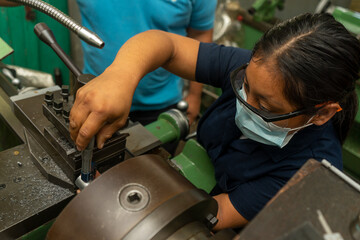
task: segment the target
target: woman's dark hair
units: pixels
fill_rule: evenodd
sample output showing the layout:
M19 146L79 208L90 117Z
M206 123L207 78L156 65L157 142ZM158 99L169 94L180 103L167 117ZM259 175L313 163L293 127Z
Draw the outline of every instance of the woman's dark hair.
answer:
M348 32L342 24L338 22L330 15L325 13L321 14L310 14L306 13L283 22L267 31L255 46L253 50L253 56L260 59L261 62L270 62L266 60L271 60L275 65L270 66L276 74L280 74L284 81L284 92L285 96L291 103L300 108L310 108L322 103L331 102L338 102L343 110L336 113L332 120L341 143L343 143L348 133L353 122L358 108L358 104L355 89L355 81L359 78L360 56L360 42L352 35Z

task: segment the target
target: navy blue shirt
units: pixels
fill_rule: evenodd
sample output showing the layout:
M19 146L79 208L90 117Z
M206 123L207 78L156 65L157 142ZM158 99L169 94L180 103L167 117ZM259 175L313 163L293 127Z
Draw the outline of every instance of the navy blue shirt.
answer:
M236 98L230 83L230 73L236 68L250 61L251 52L243 49L220 46L215 44L201 43L199 51L196 72L196 80L222 89L222 94L215 103L210 106L201 119L198 126L197 136L200 143L207 151L214 165L217 184L216 188L221 192L228 193L231 202L237 211L247 220L251 220L308 159L313 158L320 161L324 158L338 168L342 170L342 160L341 145L332 125L331 121L321 126L312 125L297 132L287 145L282 148L267 145L248 139L240 139L242 133L235 124Z

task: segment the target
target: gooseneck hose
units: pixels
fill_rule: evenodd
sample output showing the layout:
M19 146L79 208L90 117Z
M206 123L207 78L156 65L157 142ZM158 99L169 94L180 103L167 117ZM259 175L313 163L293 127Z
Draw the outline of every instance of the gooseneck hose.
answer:
M53 6L47 3L40 0L7 0L11 2L15 2L20 4L25 5L38 10L51 17L72 31L76 34L83 40L89 44L98 48L103 48L105 43L102 40L98 35L86 28L77 23L77 22Z

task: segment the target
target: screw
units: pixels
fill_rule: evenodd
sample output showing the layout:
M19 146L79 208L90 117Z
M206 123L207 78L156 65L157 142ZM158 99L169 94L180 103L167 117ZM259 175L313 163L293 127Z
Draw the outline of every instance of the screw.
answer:
M71 107L67 105L66 104L63 108L62 115L66 123L69 123L69 119Z
M55 110L56 114L61 114L62 109L63 105L63 100L60 98L56 99L53 101L53 109Z
M48 106L52 105L53 99L53 94L54 96L53 92L49 92L49 91L45 93L44 101L46 102L47 106Z
M69 86L67 85L62 85L61 95L66 103L67 101L68 103L69 91Z

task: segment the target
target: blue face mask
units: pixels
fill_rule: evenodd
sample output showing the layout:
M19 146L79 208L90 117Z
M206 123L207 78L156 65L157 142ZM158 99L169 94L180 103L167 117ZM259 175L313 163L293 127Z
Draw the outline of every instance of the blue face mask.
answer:
M277 146L281 148L285 146L296 133L299 130L313 124L308 122L310 122L312 118L303 126L296 128L283 128L278 126L273 123L264 121L261 117L257 115L250 110L243 106L243 104L237 99L236 106L236 113L235 120L236 124L241 131L244 135L246 137L255 141L268 145ZM240 92L240 96L242 96L246 101L247 97L243 87ZM289 134L290 131L294 131L293 133Z

